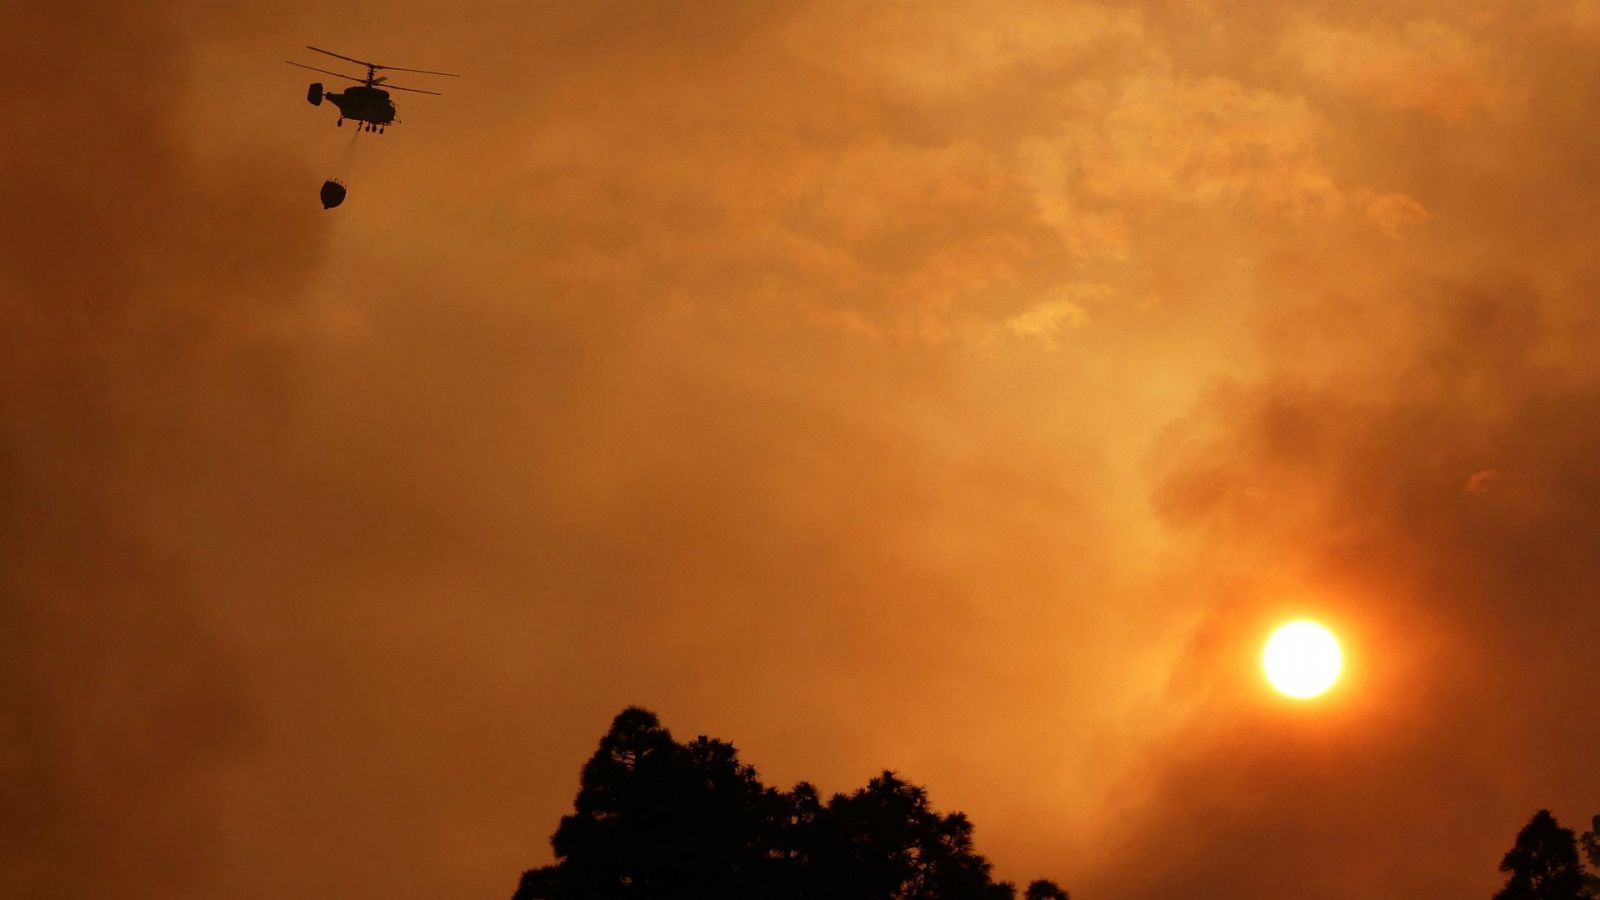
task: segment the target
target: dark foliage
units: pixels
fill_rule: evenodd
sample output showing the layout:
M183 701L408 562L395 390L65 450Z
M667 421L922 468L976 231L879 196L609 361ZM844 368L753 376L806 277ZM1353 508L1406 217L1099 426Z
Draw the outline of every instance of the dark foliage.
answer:
M1583 834L1578 841L1590 867L1600 873L1600 815L1595 815L1591 821L1591 829ZM1600 898L1600 874L1588 874L1585 877L1591 890L1596 896Z
M1036 880L1029 885L1024 896L1026 900L1070 900L1068 893L1053 882L1048 880Z
M824 803L815 788L803 782L787 793L762 785L754 769L739 762L733 745L704 737L679 745L651 712L632 707L619 714L584 769L573 815L564 816L552 840L558 863L525 873L513 900L883 900L1014 900L1014 886L991 879L989 862L972 848L972 825L962 813L941 814L930 807L925 790L886 771L852 794L837 794ZM1026 891L1026 900L1067 900L1067 894L1049 881L1035 881Z
M1539 810L1518 835L1515 844L1502 860L1500 870L1511 875L1505 886L1496 896L1494 900L1593 900L1595 896L1581 867L1573 832L1560 826L1548 810Z

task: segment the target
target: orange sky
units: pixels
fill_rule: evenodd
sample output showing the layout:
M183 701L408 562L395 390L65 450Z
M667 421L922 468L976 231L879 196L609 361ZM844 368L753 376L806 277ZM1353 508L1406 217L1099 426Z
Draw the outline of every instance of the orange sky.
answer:
M423 3L3 3L0 195L0 895L78 898L504 896L538 863L597 737L625 704L651 707L675 733L732 739L768 782L848 790L888 766L970 816L1001 878L1054 878L1085 899L1487 896L1516 829L1542 805L1575 826L1600 809L1600 605L1600 326L1595 299L1600 3L1587 0L1311 4L981 2ZM304 101L306 44L462 75L436 97L398 95L402 126L357 139ZM1349 675L1326 701L1296 705L1269 695L1254 666L1270 626L1306 614L1344 635ZM322 212L315 190L336 168L351 188L343 208Z

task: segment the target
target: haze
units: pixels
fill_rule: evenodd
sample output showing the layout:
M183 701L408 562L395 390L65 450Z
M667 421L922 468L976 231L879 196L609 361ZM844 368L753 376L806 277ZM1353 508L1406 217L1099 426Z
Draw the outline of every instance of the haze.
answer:
M624 705L651 707L675 733L731 739L768 782L848 790L888 766L970 816L1000 877L1048 877L1090 899L1488 896L1515 831L1541 806L1576 824L1599 810L1600 378L1595 293L1600 4L1585 0L1244 5L1206 2L692 3L4 2L0 221L0 895L75 898L509 896L522 869L540 864L596 738ZM303 99L310 74L282 65L308 43L395 64L463 73L438 97L397 95L402 124L357 144L342 208L324 213L315 196L351 137ZM1259 678L1259 646L1274 625L1314 617L1341 634L1347 669L1326 703L1280 703Z

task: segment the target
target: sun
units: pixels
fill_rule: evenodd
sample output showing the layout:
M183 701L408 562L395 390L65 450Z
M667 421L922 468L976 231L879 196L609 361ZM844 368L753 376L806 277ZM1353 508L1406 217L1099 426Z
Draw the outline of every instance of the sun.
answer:
M1309 699L1323 694L1335 683L1342 669L1342 654L1338 640L1329 629L1313 621L1299 620L1281 626L1268 639L1262 655L1262 665L1268 681L1281 693L1297 699Z

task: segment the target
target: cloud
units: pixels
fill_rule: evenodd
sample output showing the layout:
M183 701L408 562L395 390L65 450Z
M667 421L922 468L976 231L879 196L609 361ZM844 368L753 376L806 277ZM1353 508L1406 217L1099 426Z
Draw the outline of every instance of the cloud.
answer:
M1164 77L1134 77L1117 83L1083 85L1071 100L1092 110L1076 133L1084 189L1090 195L1117 202L1242 203L1292 215L1324 215L1337 211L1343 199L1317 156L1319 124L1315 113L1297 100L1268 91L1254 90L1226 79L1189 80Z
M956 4L929 10L908 5L835 2L813 4L783 30L783 45L800 60L851 80L868 79L901 100L917 105L965 100L1016 90L1019 84L1043 81L1115 54L1142 55L1143 19L1139 11L1108 4L1079 2L1049 3L1038 0L1009 0L996 6ZM856 28L838 29L839 22L855 22Z
M1490 287L1434 286L1402 318L1403 340L1377 357L1390 378L1366 380L1370 357L1318 385L1288 372L1217 394L1180 433L1158 506L1175 526L1197 536L1211 613L1193 641L1175 699L1193 705L1192 721L1158 754L1149 812L1100 890L1139 895L1183 888L1201 897L1250 894L1334 897L1360 892L1479 891L1492 887L1494 860L1535 797L1587 797L1597 786L1562 708L1600 685L1579 661L1600 631L1600 619L1583 599L1600 584L1594 560L1590 457L1600 433L1577 422L1598 389L1591 378L1538 363L1546 310L1581 301L1578 297L1543 296L1503 281ZM1251 678L1241 667L1272 622L1298 615L1324 618L1345 634L1354 661L1348 693L1315 710L1286 709L1213 686ZM1181 835L1178 845L1153 854L1153 835ZM1500 481L1500 469L1515 469L1515 484ZM1302 873L1313 868L1324 874L1308 885Z
M1427 223L1433 217L1420 203L1410 196L1399 193L1387 193L1375 197L1366 204L1365 215L1383 234L1395 240L1403 240L1407 231Z
M1502 473L1493 468L1480 470L1472 474L1466 482L1465 489L1473 493L1486 493L1492 490L1495 482L1502 477Z
M8 847L0 893L99 896L494 894L538 862L596 736L624 704L651 705L677 730L734 739L767 780L846 788L891 765L978 822L977 843L1007 878L1053 877L1085 896L1379 896L1489 889L1498 854L1532 808L1589 813L1591 734L1570 715L1590 694L1593 347L1589 100L1571 81L1588 58L1569 40L1420 2L1378 23L1359 5L1323 20L1198 4L804 5L638 3L543 5L482 0L446 10L424 5L174 7L132 13L90 4L20 18L5 47L26 74L2 102L33 136L4 144L4 245L0 249L3 688ZM280 57L322 43L466 73L457 92L402 101L405 126L359 148L347 204L324 214L314 188L348 142ZM1292 717L1257 688L1258 637L1288 612L1328 617L1348 639L1351 678L1324 715ZM1399 105L1361 79L1364 64L1400 80ZM98 98L92 119L62 96Z
M308 197L316 178L271 152L242 153L235 173L214 183L193 173L176 134L168 97L188 76L183 43L160 19L109 8L81 18L69 7L15 9L0 49L19 64L0 111L29 128L4 151L0 248L0 329L6 336L0 380L5 425L0 430L0 692L7 698L0 733L4 860L0 892L20 896L176 896L209 878L221 855L215 779L260 740L260 722L240 678L238 647L190 570L196 532L208 529L206 495L269 451L285 392L271 373L289 352L273 338L320 261L322 228L300 220L290 196Z
M1049 350L1057 350L1067 332L1088 326L1092 316L1082 303L1103 301L1111 295L1111 289L1104 284L1073 284L1059 296L1042 300L1004 321L983 343L992 350L998 350L998 342L1008 337L1033 342Z
M1284 31L1279 50L1318 85L1390 109L1419 112L1453 122L1502 111L1516 98L1516 92L1505 78L1506 65L1485 42L1470 33L1434 19L1411 20L1397 27L1360 29L1324 23L1306 17Z

